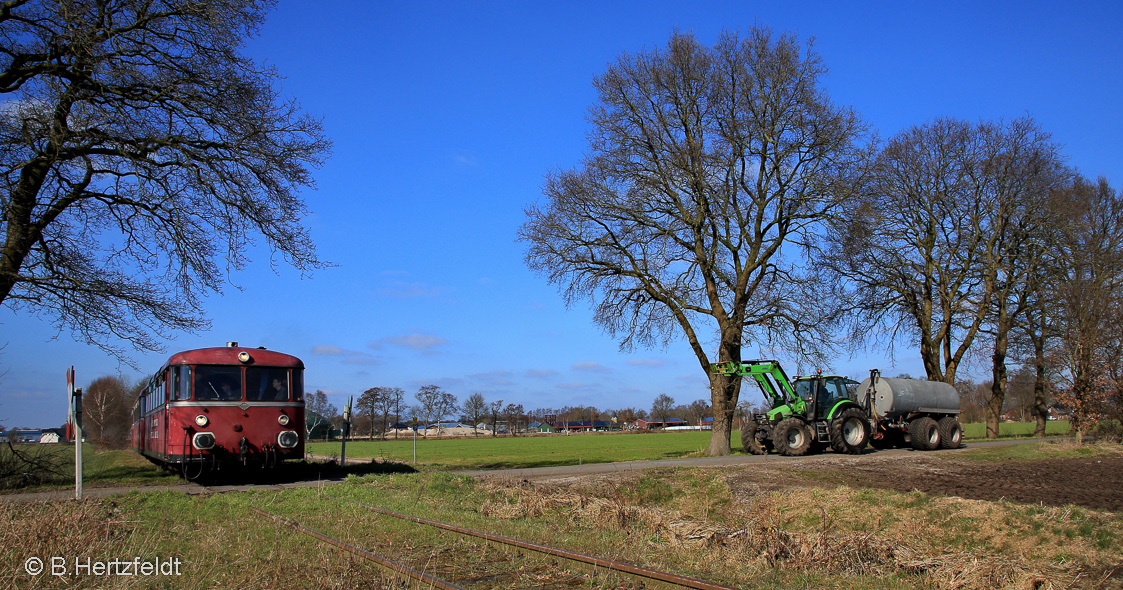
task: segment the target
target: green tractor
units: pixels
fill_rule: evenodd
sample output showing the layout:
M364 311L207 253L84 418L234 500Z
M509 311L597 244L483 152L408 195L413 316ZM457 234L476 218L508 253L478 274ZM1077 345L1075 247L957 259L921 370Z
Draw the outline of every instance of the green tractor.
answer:
M820 374L790 380L778 362L773 360L756 360L742 363L728 362L710 365L714 373L731 376L752 376L773 407L764 414L753 414L741 430L741 442L746 451L759 455L766 454L774 449L781 455L798 456L830 446L836 452L859 455L870 440L871 426L867 413L857 401L856 388L857 382L841 376Z

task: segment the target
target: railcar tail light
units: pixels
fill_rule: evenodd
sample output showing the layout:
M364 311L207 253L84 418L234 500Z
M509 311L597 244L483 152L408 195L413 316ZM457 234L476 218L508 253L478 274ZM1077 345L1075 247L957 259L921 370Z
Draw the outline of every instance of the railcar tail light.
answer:
M215 436L209 432L200 432L193 435L192 443L195 448L199 450L208 450L213 448L215 444Z
M277 442L278 446L288 449L296 447L299 442L299 436L295 431L288 430L278 433Z
M201 427L205 427L209 423L209 419L205 415L201 414L195 417L195 422L197 426Z
M282 414L278 417L278 421L281 426L286 426L290 423L290 419L287 415L283 414Z

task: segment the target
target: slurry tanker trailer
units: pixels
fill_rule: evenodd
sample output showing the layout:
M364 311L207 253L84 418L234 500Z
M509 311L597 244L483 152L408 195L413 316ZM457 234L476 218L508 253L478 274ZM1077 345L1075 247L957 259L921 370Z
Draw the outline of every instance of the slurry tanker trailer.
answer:
M745 450L753 454L765 454L773 450L783 455L797 456L829 447L839 453L860 454L867 444L880 449L908 444L918 450L933 450L937 448L959 448L963 430L957 418L960 404L958 392L947 383L898 378L882 378L878 370L872 370L869 378L859 383L838 375L816 375L789 379L780 364L773 360L757 360L741 363L728 362L711 365L712 372L733 376L752 377L772 406L769 410L749 417L741 431L741 441Z

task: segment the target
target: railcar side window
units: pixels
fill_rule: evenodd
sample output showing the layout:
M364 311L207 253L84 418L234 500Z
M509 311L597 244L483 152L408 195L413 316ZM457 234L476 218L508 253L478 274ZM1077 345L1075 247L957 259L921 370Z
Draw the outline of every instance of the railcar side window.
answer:
M186 366L182 366L178 368L177 377L177 390L176 399L185 400L190 399L190 367Z
M295 401L303 401L303 384L302 369L293 369L292 374L292 399Z
M240 367L232 366L195 366L195 372L194 385L195 399L206 401L236 401L242 399L242 371Z
M285 368L255 367L246 367L246 400L251 401L289 401L289 371Z

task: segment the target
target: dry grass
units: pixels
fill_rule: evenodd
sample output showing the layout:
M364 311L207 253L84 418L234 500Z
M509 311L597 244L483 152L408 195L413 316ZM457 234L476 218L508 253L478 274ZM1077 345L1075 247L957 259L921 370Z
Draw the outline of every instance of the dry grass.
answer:
M625 555L644 555L644 559L686 562L703 571L743 571L751 581L787 571L830 577L864 576L874 580L906 579L908 586L941 589L1019 589L1118 588L1123 569L1118 539L1123 537L1123 520L1118 515L1070 508L1053 508L838 487L761 492L733 504L730 509L701 516L697 505L714 499L692 497L689 488L675 488L675 499L658 506L635 504L627 493L637 482L600 479L547 484L493 480L483 484L487 497L480 512L499 519L545 518L577 531L590 523L628 530L634 546L618 550ZM681 474L667 474L667 482L690 480ZM725 480L716 470L709 475L713 483Z

